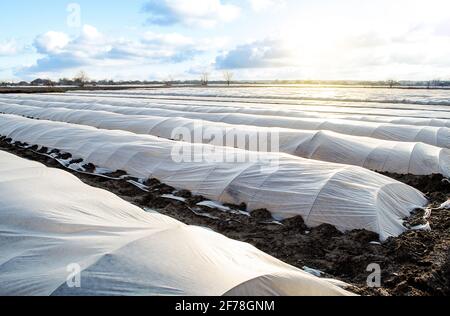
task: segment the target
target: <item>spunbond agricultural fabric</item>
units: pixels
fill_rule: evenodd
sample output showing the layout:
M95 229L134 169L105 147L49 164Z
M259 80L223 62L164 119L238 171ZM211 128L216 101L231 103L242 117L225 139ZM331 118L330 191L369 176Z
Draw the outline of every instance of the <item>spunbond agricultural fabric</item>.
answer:
M185 96L166 96L163 94L141 94L134 90L124 90L113 93L100 93L108 91L100 91L99 90L89 92L85 91L69 92L63 95L86 97L102 97L108 99L115 98L119 98L137 101L144 99L149 101L166 104L208 106L213 107L228 106L231 110L235 106L253 109L268 109L273 111L275 107L284 111L274 110L274 115L278 114L282 116L308 118L336 118L361 121L367 121L389 123L407 125L415 125L445 127L450 127L450 119L429 118L409 117L399 117L400 112L396 112L394 116L390 116L390 110L409 110L416 109L416 105L412 104L387 103L361 102L305 101L301 100L277 99L265 99L262 97L253 99L229 97L207 97ZM448 112L448 105L436 106L438 105L427 105L426 107L422 106L418 109L437 111ZM370 112L372 108L389 110L382 113L378 113L380 116L374 114L358 115L359 108L364 108L364 112ZM328 112L324 110L318 112L309 107L298 107L301 105L327 106L329 110ZM346 113L339 112L334 111L335 108L346 108ZM352 108L357 110L357 114L352 112Z
M342 231L357 229L365 229L378 233L382 241L391 236L397 236L406 230L402 220L410 215L412 211L427 204L427 200L419 191L392 179L359 167L316 161L278 153L264 153L260 156L256 153L232 148L172 141L146 135L139 135L122 131L101 130L90 127L65 123L29 119L12 115L0 115L0 135L10 138L15 141L62 150L97 166L115 170L124 170L131 176L144 179L152 177L178 189L185 189L209 199L237 205L245 203L249 211L265 209L271 212L275 219L283 219L299 216L303 217L307 225L314 226L326 223L334 226ZM192 157L192 152L196 159L184 159Z
M10 154L0 151L0 273L0 295L186 295L244 295L350 295L350 293L336 286L340 282L317 278L267 255L250 245L232 240L204 228L188 226L161 214L146 212L108 192L87 186L70 174L60 170L48 168L38 163L19 158Z
M402 117L400 112L391 117L389 110L382 113L371 114L367 110L362 113L336 113L332 111L325 112L325 111L318 112L313 109L295 109L295 106L287 109L280 108L274 109L278 104L263 104L259 103L253 104L234 102L227 100L227 102L219 101L212 102L212 101L196 99L192 100L181 99L166 99L160 96L151 96L152 100L139 98L134 98L122 90L120 95L100 94L96 91L88 93L72 93L44 95L35 94L33 100L40 100L44 99L51 103L63 96L69 100L77 99L86 102L96 103L104 99L111 103L118 100L136 103L144 103L149 106L168 105L173 105L178 106L182 105L201 106L207 105L210 110L213 106L221 111L233 112L237 107L239 111L243 111L242 108L247 112L254 115L279 116L284 117L341 119L347 120L386 123L402 125L430 126L439 127L450 127L450 119L410 117ZM0 98L0 100L7 101L25 98L23 95L7 95ZM445 107L442 111L447 111L447 105ZM227 110L220 109L220 107L226 107Z
M171 97L151 96L133 97L133 94L117 94L111 95L99 94L97 90L86 93L45 94L38 95L34 94L33 97L44 98L64 97L76 100L84 99L94 103L94 100L107 100L124 101L148 105L155 104L170 106L184 106L194 109L204 107L208 108L215 112L220 111L232 112L236 111L249 114L279 116L300 117L305 113L319 113L323 116L334 115L373 115L399 117L443 119L450 119L450 112L446 106L429 105L426 109L414 109L414 105L392 105L385 103L378 104L374 103L368 103L362 104L354 102L348 103L337 103L328 101L288 104L273 102L267 102L263 99L257 98L249 103L249 100L213 98L208 99L188 96L176 98ZM20 95L7 95L8 98L20 98Z
M387 116L397 116L401 114L406 117L435 118L450 119L450 113L446 105L422 105L381 102L345 102L334 100L308 100L284 99L257 97L253 98L229 97L213 96L215 97L202 97L193 95L175 96L151 95L119 92L114 94L99 93L99 91L91 91L86 93L72 92L68 94L78 97L108 98L119 98L131 100L144 100L168 104L202 105L212 107L227 107L249 108L253 111L267 111L276 115L286 116L288 113L311 112L317 112L325 114L339 114L343 115L362 114L369 114Z
M275 138L279 146L275 150L300 157L325 161L359 166L376 171L403 174L424 175L441 174L446 177L450 177L450 150L420 143L395 142L363 137L357 137L325 131L309 131L289 129L256 127L252 126L236 125L189 119L179 117L175 118L152 116L140 116L126 115L103 111L81 110L74 110L63 108L45 108L17 105L7 105L0 102L0 112L36 118L91 126L103 129L114 130L122 130L140 134L147 134L168 139L177 139L183 135L183 140L196 143L209 143L214 145L235 147L260 151L269 150L268 146L252 146L265 139ZM242 140L235 142L234 138Z
M91 100L87 98L74 97L70 98L65 96L59 97L42 95L29 97L23 96L8 100L0 98L0 102L16 103L22 105L28 105L42 107L62 107L76 109L101 110L130 115L148 115L172 117L181 117L219 122L237 125L247 125L265 127L278 127L305 130L326 130L348 135L368 137L394 141L411 142L421 142L443 148L450 148L450 128L425 126L399 125L387 123L365 122L337 119L322 119L287 117L251 114L248 108L237 108L232 110L227 107L216 107L184 106L148 104L125 100Z
M234 85L231 87L220 87L216 86L200 87L188 87L154 88L148 89L144 88L138 89L104 90L88 91L84 90L72 91L71 94L88 94L105 95L109 96L118 94L130 97L187 98L210 98L228 100L237 98L251 101L258 100L269 100L277 102L290 103L294 104L307 102L347 104L358 107L362 104L365 106L377 106L385 108L400 107L415 109L424 109L445 108L445 106L450 105L450 99L446 90L432 89L399 89L348 87L344 89L339 88L313 87L297 87L282 85L277 87L273 86L263 85L258 87L245 85L245 87Z

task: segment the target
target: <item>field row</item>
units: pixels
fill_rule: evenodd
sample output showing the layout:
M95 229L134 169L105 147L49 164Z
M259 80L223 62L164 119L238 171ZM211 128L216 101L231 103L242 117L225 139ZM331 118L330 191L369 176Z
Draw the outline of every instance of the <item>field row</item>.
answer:
M65 295L183 295L187 296L204 295L252 296L273 295L351 295L335 285L343 282L321 279L277 260L247 244L234 241L204 228L188 226L168 217L152 212L146 212L108 192L87 186L68 173L17 157L0 151L0 193L2 200L0 207L0 230L8 242L2 244L1 279L0 295ZM82 278L75 277L82 272Z
M95 93L101 95L113 95L118 93L129 96L127 97L142 96L148 97L152 96L179 97L194 97L230 99L235 98L262 100L281 100L284 102L295 102L314 101L340 104L343 102L350 105L369 104L384 103L387 109L393 105L399 105L406 104L414 108L415 105L450 105L450 101L448 90L402 89L353 88L347 87L345 89L339 88L300 88L278 87L245 87L222 88L214 87L202 87L201 89L194 87L175 87L168 89L139 89L116 91L96 91ZM90 94L93 92L86 92Z
M8 264L2 264L1 282L9 290L3 294L46 295L208 295L351 295L343 282L315 277L335 277L355 286L352 291L366 293L366 266L374 262L383 263L383 268L398 272L399 282L408 276L402 265L405 253L426 259L420 249L410 249L411 242L436 247L445 239L445 205L446 180L450 175L450 110L419 103L410 107L402 103L367 102L360 104L352 101L325 103L319 100L305 101L268 93L265 100L235 89L236 94L213 97L214 90L200 90L204 95L195 96L194 91L168 89L163 94L155 90L0 96L0 140L3 150L56 167L62 166L88 184L108 189L111 193L86 186L68 174L0 151L0 193L4 196L0 211L0 228L10 236L8 246L2 250L8 258ZM83 287L73 287L66 283L68 268L83 271ZM419 264L413 259L410 269L420 270ZM145 211L124 201L112 193L142 207ZM186 225L181 222L209 228L224 235L202 228ZM445 266L433 264L434 270L441 271ZM430 237L426 241L419 237L423 233ZM251 246L247 242L270 254L266 254ZM403 292L394 286L392 293Z
M115 130L98 129L82 125L31 119L10 115L0 115L0 135L18 141L71 153L75 159L82 158L85 162L114 171L123 170L132 176L143 179L154 178L178 189L184 189L213 200L236 205L245 204L248 211L263 209L269 210L276 219L283 219L302 215L306 224L313 227L325 223L333 225L342 231L357 229L364 229L378 233L383 241L390 236L397 236L406 230L402 221L414 210L427 204L426 198L418 191L406 185L368 170L353 166L323 162L277 153L265 153L259 154L232 148L172 141L156 137Z
M450 150L418 142L409 142L391 141L374 138L358 137L321 130L308 130L258 127L251 125L237 125L179 117L139 115L127 115L106 111L106 109L114 110L116 108L92 105L88 107L97 110L77 110L80 106L72 104L45 104L54 107L45 107L43 103L34 103L44 107L30 106L0 102L0 112L46 120L84 125L110 130L122 130L138 134L151 135L167 139L174 139L192 143L201 143L222 146L234 147L246 150L263 152L274 151L305 158L344 164L359 166L376 171L403 174L425 175L440 174L446 177L450 176ZM372 136L389 136L396 138L392 130L397 126L389 126L385 125L380 126ZM435 128L430 127L425 129L414 138L432 143L439 141L433 141L431 135L426 136L426 132L432 132ZM396 137L403 139L420 129L415 127L406 126L398 128L398 135L403 132L404 137ZM166 114L163 109L159 115ZM329 130L334 125L328 124Z
M400 120L409 125L436 124L437 127L449 126L450 113L444 109L439 111L433 110L415 110L408 107L408 109L396 109L376 108L371 106L365 107L343 107L339 105L322 104L300 105L289 107L282 104L278 105L271 103L266 103L258 101L251 103L236 102L235 100L221 101L214 101L217 99L205 100L204 98L196 99L190 99L188 96L181 99L168 98L159 96L143 97L129 97L125 94L119 94L111 96L94 93L83 93L85 94L33 95L27 97L34 100L49 101L60 98L64 98L67 102L82 102L99 103L106 102L124 106L130 104L134 106L139 105L147 107L160 106L158 107L170 106L172 110L188 110L193 112L214 113L237 113L257 115L308 118L340 118L361 121L375 121L387 123ZM15 98L22 99L23 95L7 95L2 97L10 100Z

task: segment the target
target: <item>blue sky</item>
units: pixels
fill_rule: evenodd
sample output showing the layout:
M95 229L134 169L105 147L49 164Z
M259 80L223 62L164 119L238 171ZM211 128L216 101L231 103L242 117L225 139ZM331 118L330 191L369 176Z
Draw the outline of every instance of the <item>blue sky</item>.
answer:
M90 0L70 1L48 0L0 1L0 80L28 80L37 77L57 78L74 76L79 70L84 70L94 79L136 79L145 80L173 78L178 79L196 79L204 71L211 73L211 78L221 78L223 70L231 70L237 79L370 79L374 80L397 79L450 79L450 2L445 0L376 0L130 0L124 1Z

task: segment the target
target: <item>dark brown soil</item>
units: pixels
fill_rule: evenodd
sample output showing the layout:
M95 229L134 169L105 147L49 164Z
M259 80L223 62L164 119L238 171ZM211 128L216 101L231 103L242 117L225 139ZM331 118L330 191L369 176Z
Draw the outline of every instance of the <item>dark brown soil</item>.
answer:
M324 271L323 276L337 278L354 286L353 291L363 295L450 295L450 210L433 210L428 220L433 231L410 231L397 238L392 238L382 244L377 243L378 235L360 229L343 234L330 225L324 225L314 228L308 228L300 217L292 218L281 223L273 222L269 212L262 210L255 211L249 216L238 211L245 210L245 205L231 206L232 212L226 212L196 205L205 199L185 191L178 191L154 179L146 180L147 193L129 182L139 180L127 177L123 170L107 176L121 179L111 179L72 171L63 167L55 160L36 152L37 147L26 149L20 148L19 144L11 145L3 136L0 140L0 150L4 150L25 158L41 162L50 167L60 168L72 173L89 185L105 189L142 208L150 208L188 224L208 227L233 239L250 243L265 252L283 261L301 268L308 267ZM449 198L450 186L441 176L414 176L388 175L415 187L426 193L432 201L432 207L437 207ZM382 270L382 288L369 288L366 283L370 273L365 270L372 263L378 263ZM424 211L418 211L407 222L412 226L423 223ZM164 198L163 194L172 194L186 199L185 202ZM85 172L94 172L95 166L91 164L85 164ZM51 152L67 159L72 157L53 149ZM41 148L38 152L45 153L48 148Z

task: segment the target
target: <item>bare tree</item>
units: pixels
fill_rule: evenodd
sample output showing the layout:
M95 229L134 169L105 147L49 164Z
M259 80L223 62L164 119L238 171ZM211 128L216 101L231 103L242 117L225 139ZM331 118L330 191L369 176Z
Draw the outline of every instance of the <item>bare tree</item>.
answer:
M50 79L45 79L44 82L45 80L45 85L49 87L53 87L55 86L55 82L54 82Z
M173 76L169 75L167 79L164 82L164 83L167 87L171 87L173 85L174 81L174 80Z
M441 85L441 80L439 79L435 79L431 81L431 86L436 87L434 88L441 86L442 84Z
M393 88L394 86L398 85L398 82L392 79L388 79L390 80L387 80L387 85L388 83L389 88Z
M204 86L208 86L209 82L209 73L207 72L203 72L201 75L201 85Z
M233 78L234 76L234 74L233 73L228 71L224 71L223 74L223 76L228 86L230 86Z
M76 84L81 87L84 87L89 80L89 79L87 75L84 71L80 71L75 77L74 80L75 84Z

